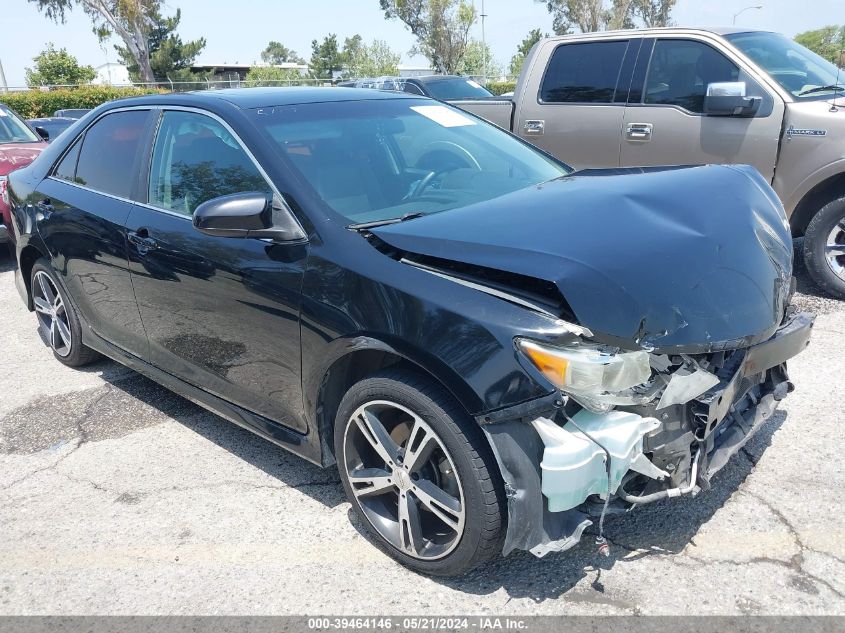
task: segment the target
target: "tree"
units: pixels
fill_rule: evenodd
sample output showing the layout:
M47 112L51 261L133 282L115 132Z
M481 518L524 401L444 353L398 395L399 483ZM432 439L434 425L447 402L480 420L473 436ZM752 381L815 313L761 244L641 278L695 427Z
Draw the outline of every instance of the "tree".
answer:
M331 34L324 38L322 44L316 39L312 41L312 54L310 64L310 69L312 74L315 78L328 79L332 79L334 71L341 71L343 67L344 58L338 47L337 38L335 34Z
M151 23L148 40L148 50L154 81L189 81L195 78L190 68L206 44L204 37L184 44L181 39L175 32L181 20L181 10L178 8L174 17L164 18L157 10L150 18ZM115 46L121 63L126 65L132 79L136 81L145 81L139 65L126 47Z
M512 57L509 68L509 72L511 76L515 76L519 75L526 57L535 44L548 35L542 33L541 29L532 29L517 48L517 53Z
M400 19L416 38L417 43L411 52L424 54L439 73L453 74L457 71L467 48L470 29L477 20L477 13L474 6L465 0L380 0L380 5L387 19Z
M557 34L568 34L573 27L583 32L592 32L611 29L633 28L637 26L655 27L669 25L671 12L678 0L534 0L545 3L553 18L553 27Z
M28 86L33 87L44 85L74 85L88 83L96 77L96 72L90 65L80 66L76 58L67 52L66 48L56 49L52 43L48 43L46 49L32 59L35 63L35 68L26 68L26 81Z
M485 76L485 60L486 62L486 77L498 77L502 75L502 66L495 61L492 56L492 52L489 46L478 40L471 40L467 45L465 54L458 67L457 74L468 76Z
M64 23L67 12L75 6L80 6L93 22L93 30L100 40L105 42L113 33L122 39L129 53L138 65L140 77L145 82L154 82L154 76L149 57L148 38L153 25L153 18L159 11L162 0L27 0L37 4L39 9L45 13L49 19Z
M795 36L795 41L800 44L813 51L822 57L838 65L842 66L842 52L845 47L845 25L841 26L830 25L816 30L804 32Z
M266 86L295 85L301 83L300 80L304 78L302 74L298 69L281 68L274 66L251 67L244 80L251 86Z
M401 58L399 54L394 52L385 41L375 40L369 45L361 43L360 39L356 40L353 38L345 40L344 51L345 72L354 78L369 77L376 77L388 75L399 75L398 65Z
M298 55L296 51L288 48L279 42L275 41L270 41L265 49L261 53L261 57L264 62L268 64L277 65L288 63L304 64L305 60Z

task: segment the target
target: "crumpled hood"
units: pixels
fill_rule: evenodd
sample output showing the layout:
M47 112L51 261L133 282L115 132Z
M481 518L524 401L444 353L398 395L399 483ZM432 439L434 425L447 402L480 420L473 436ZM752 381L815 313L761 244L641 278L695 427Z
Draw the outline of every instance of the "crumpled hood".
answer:
M598 338L623 345L693 353L743 346L769 337L781 321L788 298L792 267L792 243L786 217L774 192L753 167L705 166L682 168L627 169L585 171L481 203L372 230L379 239L402 251L538 278L556 284L580 324L590 328Z
M48 145L45 141L36 143L8 143L0 144L0 175L6 175L12 171L29 165Z

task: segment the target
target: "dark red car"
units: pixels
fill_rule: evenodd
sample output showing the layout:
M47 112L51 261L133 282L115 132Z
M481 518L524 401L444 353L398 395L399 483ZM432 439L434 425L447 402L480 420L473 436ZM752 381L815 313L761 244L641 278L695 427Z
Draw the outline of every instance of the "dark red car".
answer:
M7 242L11 239L11 220L9 211L7 187L7 174L29 164L49 145L39 135L16 114L4 104L0 103L0 244Z

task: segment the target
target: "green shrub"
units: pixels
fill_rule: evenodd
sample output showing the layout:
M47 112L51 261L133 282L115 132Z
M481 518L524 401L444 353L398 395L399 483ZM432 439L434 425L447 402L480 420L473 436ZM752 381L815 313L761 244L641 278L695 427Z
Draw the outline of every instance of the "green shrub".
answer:
M50 91L33 90L0 94L0 101L5 103L24 118L35 118L52 116L55 111L61 109L70 109L93 108L103 103L116 99L166 91L148 88L118 88L103 86L80 86L79 88L50 90Z
M500 95L507 92L513 92L515 88L516 81L492 81L494 82L488 82L486 88L496 95Z

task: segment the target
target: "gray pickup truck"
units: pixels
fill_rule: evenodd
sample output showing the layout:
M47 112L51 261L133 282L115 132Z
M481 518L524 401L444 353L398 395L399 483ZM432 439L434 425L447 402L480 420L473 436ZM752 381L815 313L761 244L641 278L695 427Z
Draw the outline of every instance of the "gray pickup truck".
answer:
M772 185L786 208L794 237L804 236L804 256L809 271L818 285L834 296L845 298L845 98L845 79L834 65L778 33L743 29L699 29L671 28L569 35L541 40L527 57L512 99L455 102L463 108L513 132L578 169L714 163L752 164Z

